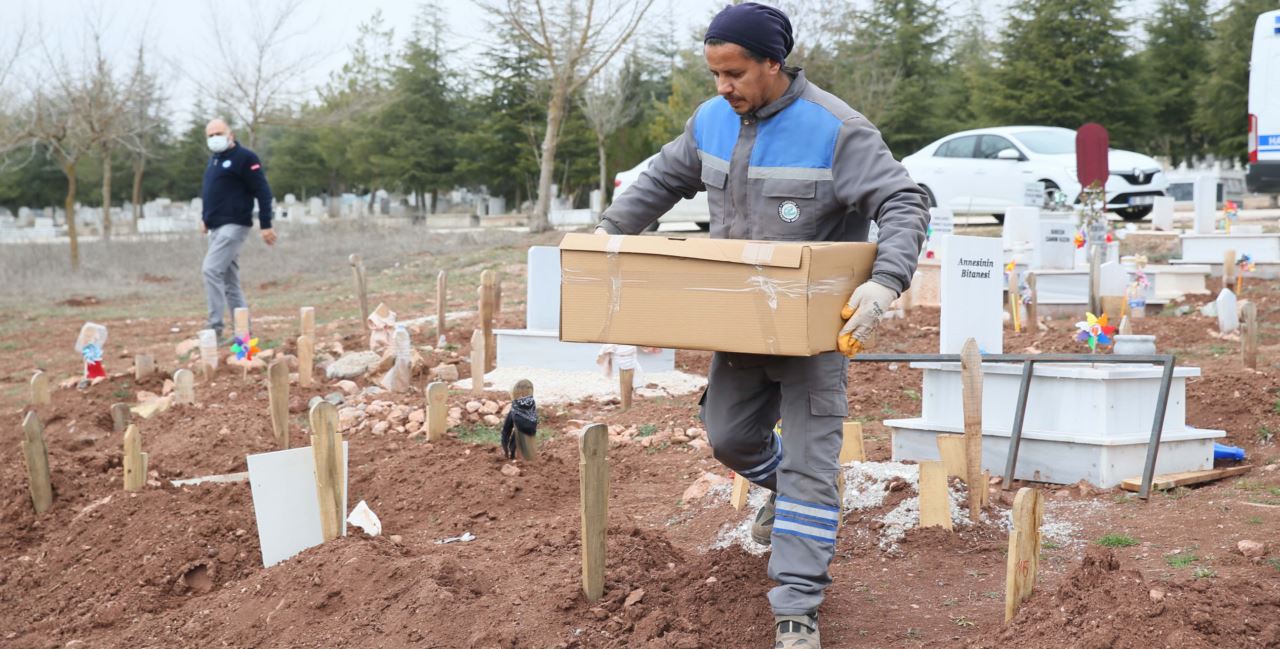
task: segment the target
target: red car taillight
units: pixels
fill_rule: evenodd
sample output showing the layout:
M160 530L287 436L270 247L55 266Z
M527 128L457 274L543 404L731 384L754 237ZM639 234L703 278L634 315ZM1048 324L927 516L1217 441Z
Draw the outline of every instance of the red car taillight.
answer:
M1248 143L1248 159L1250 163L1258 163L1258 122L1256 114L1249 114L1249 120Z

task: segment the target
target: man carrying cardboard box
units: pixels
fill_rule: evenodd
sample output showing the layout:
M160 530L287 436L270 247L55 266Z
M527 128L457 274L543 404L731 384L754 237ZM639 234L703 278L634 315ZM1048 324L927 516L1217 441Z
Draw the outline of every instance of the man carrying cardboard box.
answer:
M855 288L844 310L838 348L851 356L868 340L889 304L909 286L924 239L928 216L926 197L892 155L873 125L842 101L809 82L801 70L783 65L794 43L789 19L778 9L754 3L728 6L714 18L704 38L704 54L719 95L701 104L678 138L666 145L641 177L604 212L597 234L638 234L681 199L707 190L713 238L789 241L865 241L871 220L879 225L878 249L870 280ZM757 516L752 537L773 547L768 574L779 584L768 593L775 616L775 648L820 649L817 609L831 580L828 568L834 554L840 511L836 482L843 419L849 414L846 395L848 360L838 351L803 357L715 352L702 409L715 457L742 476L776 493ZM785 436L773 433L780 416Z

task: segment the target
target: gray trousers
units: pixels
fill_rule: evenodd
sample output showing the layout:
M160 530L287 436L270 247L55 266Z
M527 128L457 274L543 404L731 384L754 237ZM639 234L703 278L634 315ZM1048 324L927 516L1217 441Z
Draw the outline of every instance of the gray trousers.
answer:
M815 612L831 579L827 568L834 555L839 516L837 485L843 421L849 413L846 395L848 360L836 351L810 357L794 357L723 353L713 355L702 415L715 458L747 479L779 494L768 574L778 585L768 593L772 608L776 615L799 615ZM772 432L780 417L782 436Z
M224 312L247 306L238 275L238 256L252 226L228 224L217 227L208 233L208 248L203 261L202 271L208 307L207 328L215 329L221 337L224 327Z

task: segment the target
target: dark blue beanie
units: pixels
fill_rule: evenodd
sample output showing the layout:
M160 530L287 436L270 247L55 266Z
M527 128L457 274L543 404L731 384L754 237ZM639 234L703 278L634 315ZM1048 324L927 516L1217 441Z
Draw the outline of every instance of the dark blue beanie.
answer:
M714 39L737 44L757 54L782 63L790 53L794 44L791 24L788 18L781 10L752 2L727 6L714 17L704 36L704 42Z

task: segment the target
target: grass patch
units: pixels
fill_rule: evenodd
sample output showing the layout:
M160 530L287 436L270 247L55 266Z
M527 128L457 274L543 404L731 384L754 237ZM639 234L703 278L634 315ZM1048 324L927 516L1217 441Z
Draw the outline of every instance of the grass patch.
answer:
M1171 567L1177 569L1185 568L1190 566L1200 559L1191 551L1182 552L1165 556L1165 562Z
M1197 579L1204 579L1216 577L1216 572L1210 568L1203 566L1199 566L1193 572L1193 577Z
M1139 541L1129 536L1121 534L1116 534L1112 533L1103 536L1096 542L1100 545L1113 548L1129 547L1138 545Z
M1045 550L1053 550L1060 549L1062 546L1058 543L1052 540L1046 540L1042 542L1041 548Z
M919 402L921 399L919 392L913 389L908 388L903 390L904 395L910 399L914 401Z
M1280 572L1280 558L1273 558L1269 559L1265 562L1278 572Z
M481 424L474 424L467 426L462 426L458 428L458 439L464 442L474 444L500 445L501 441L501 434L499 428Z
M654 424L643 424L637 427L637 437L649 437L657 433L658 427Z
M1254 525L1261 524L1263 521L1260 516L1251 516L1245 520L1246 524Z
M965 616L961 615L961 616L950 617L952 623L963 628L970 628L975 627L977 623Z
M1259 426L1257 437L1259 444L1269 444L1273 442L1276 433L1265 424Z

